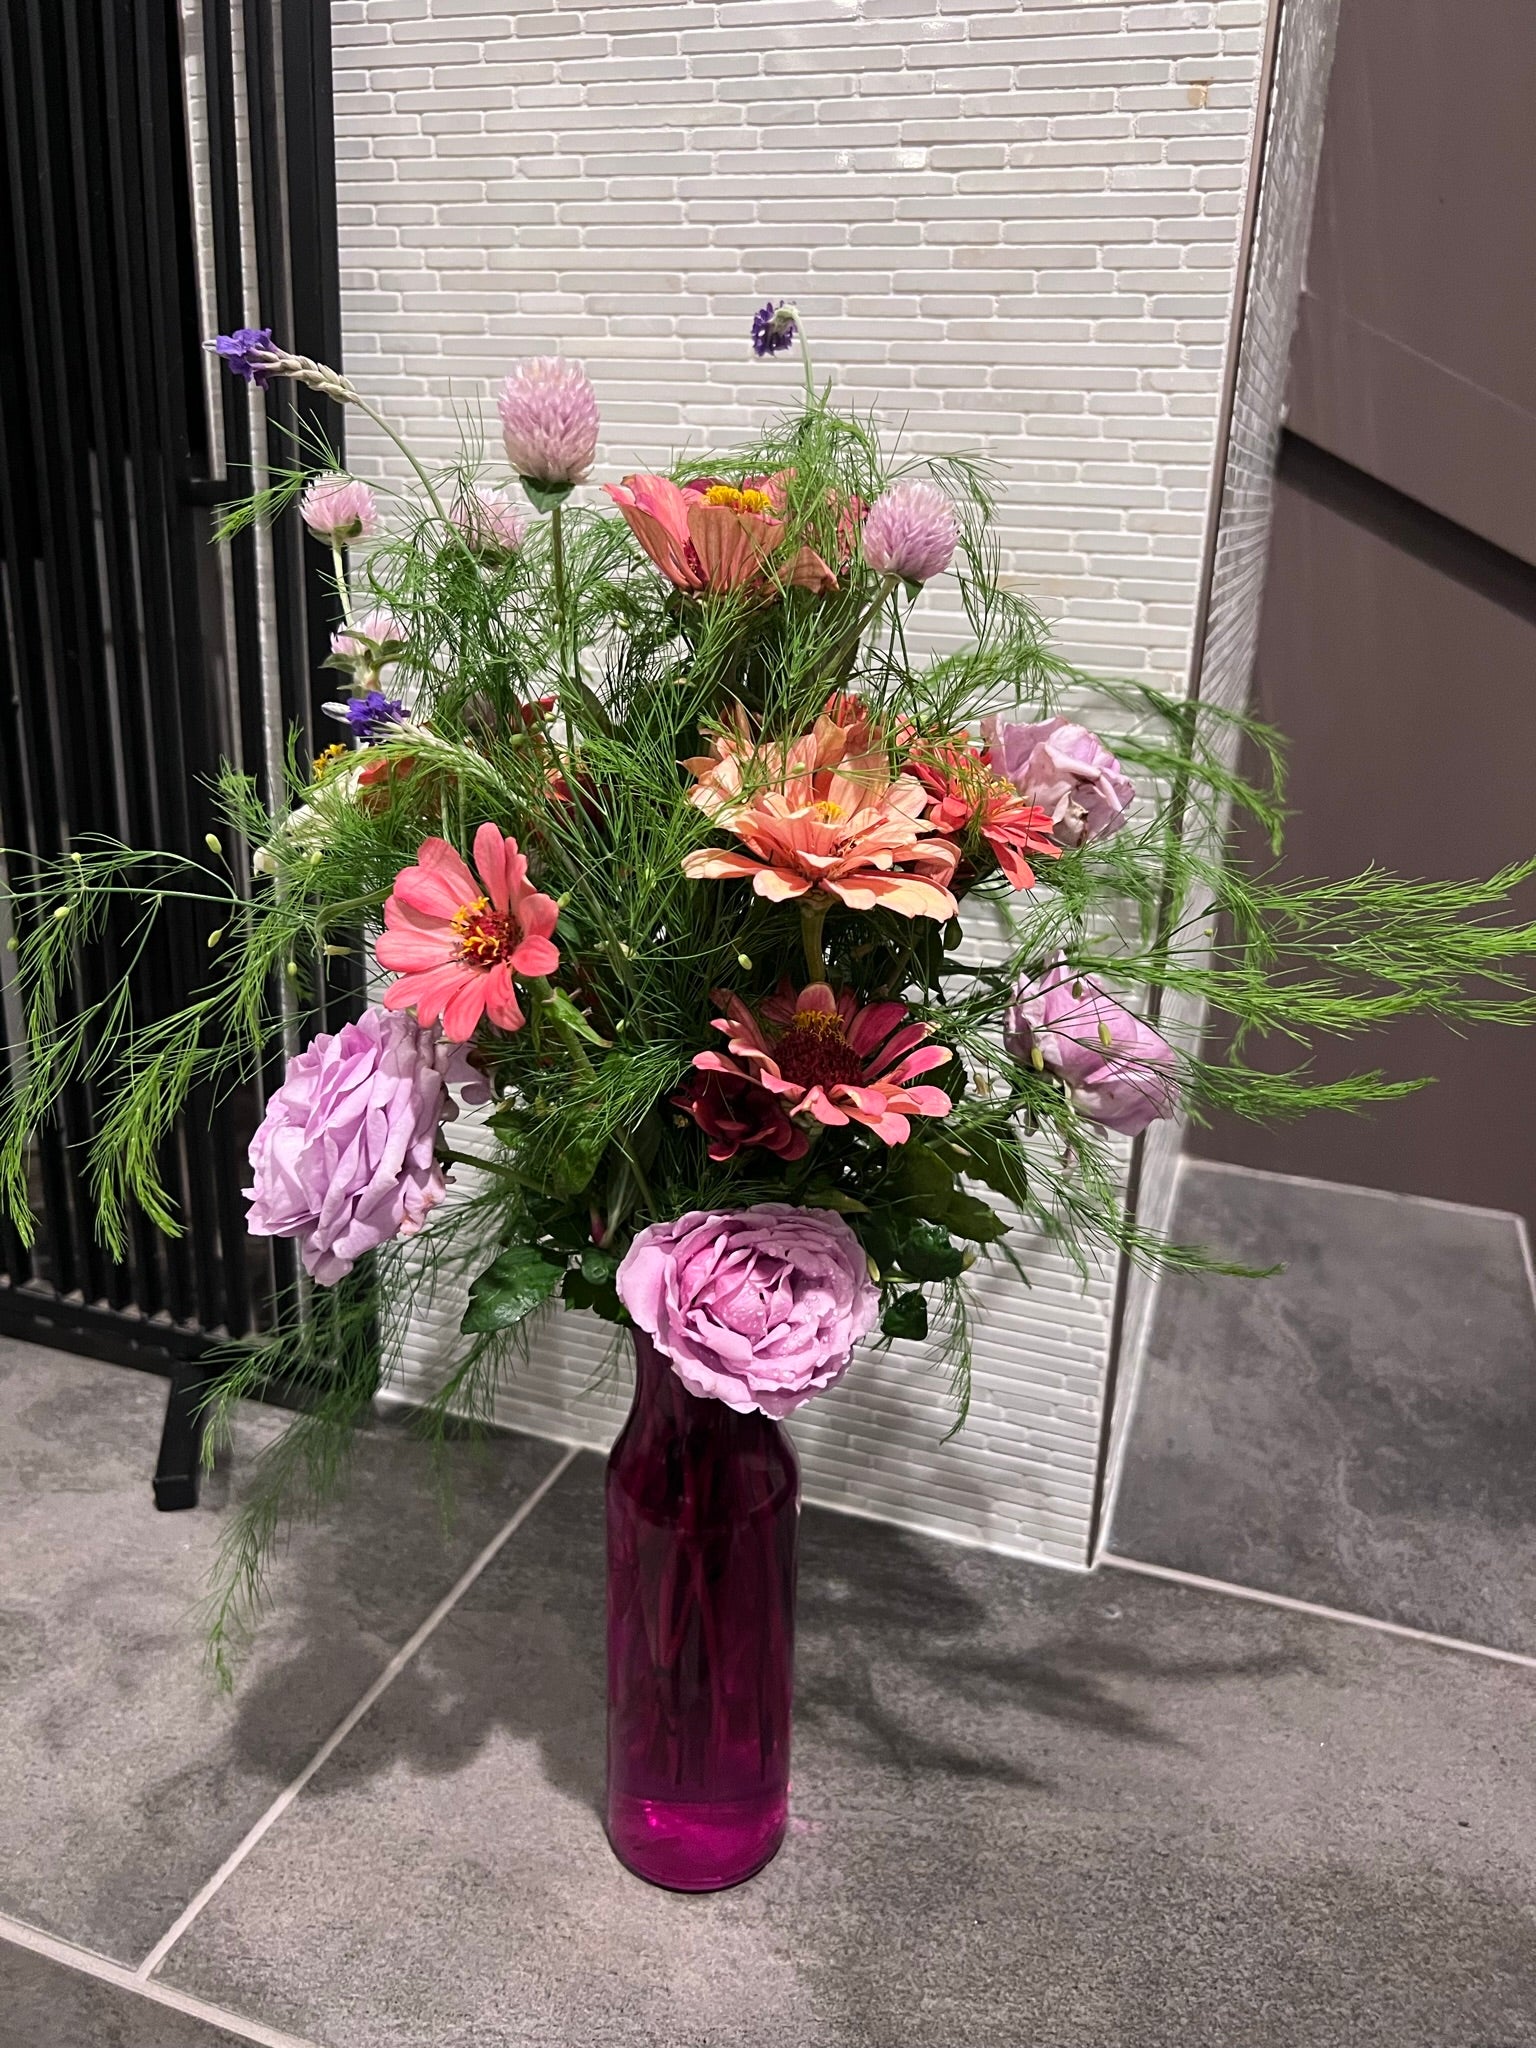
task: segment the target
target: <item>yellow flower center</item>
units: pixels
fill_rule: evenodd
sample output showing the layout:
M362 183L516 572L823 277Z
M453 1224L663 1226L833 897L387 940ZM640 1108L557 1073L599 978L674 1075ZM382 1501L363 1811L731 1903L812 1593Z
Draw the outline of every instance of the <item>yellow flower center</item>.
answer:
M824 799L811 806L811 815L822 822L831 823L839 822L846 814L844 807L829 799Z
M338 762L345 759L349 750L342 743L333 743L324 749L315 758L312 765L312 772L315 779L321 778Z
M703 498L707 504L724 507L739 512L767 514L773 511L772 501L766 493L752 488L739 488L724 484L715 484L708 488Z
M512 950L517 938L507 918L493 909L488 898L483 896L459 908L450 921L450 927L458 941L459 958L470 965L486 968L492 967Z

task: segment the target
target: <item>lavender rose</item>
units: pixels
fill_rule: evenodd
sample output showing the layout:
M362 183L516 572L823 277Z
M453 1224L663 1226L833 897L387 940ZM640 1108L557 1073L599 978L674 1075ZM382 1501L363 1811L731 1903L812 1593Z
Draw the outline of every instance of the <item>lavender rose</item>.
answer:
M851 1228L834 1213L771 1202L738 1212L689 1212L674 1221L652 1224L638 1234L617 1273L617 1291L636 1324L652 1337L690 1393L720 1400L737 1412L783 1417L841 1378L855 1344L870 1330L878 1312L879 1292L870 1279L865 1252Z
M997 767L1023 797L1050 812L1055 838L1069 848L1114 835L1125 823L1136 791L1116 758L1091 731L1060 716L1035 724L1009 724L995 715L983 720L983 730Z
M253 1235L297 1238L305 1268L323 1286L345 1277L359 1257L392 1238L414 1234L446 1193L446 1178L433 1153L438 1126L458 1115L447 1086L462 1083L467 1101L486 1101L489 1087L468 1065L466 1047L442 1042L435 1027L423 1029L411 1016L372 1009L334 1034L321 1034L289 1062L284 1082L271 1098L249 1150L254 1185L244 1191L251 1205L248 1227Z
M1155 1120L1175 1115L1178 1105L1174 1050L1157 1032L1124 1009L1093 982L1077 974L1059 959L1040 974L1019 982L1002 1040L1009 1053L1057 1075L1065 1084L1069 1100L1085 1118L1124 1135L1136 1136Z

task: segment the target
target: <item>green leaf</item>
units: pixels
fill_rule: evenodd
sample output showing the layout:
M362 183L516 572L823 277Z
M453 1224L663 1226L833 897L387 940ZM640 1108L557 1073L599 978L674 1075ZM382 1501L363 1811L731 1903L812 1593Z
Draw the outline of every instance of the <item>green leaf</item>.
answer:
M580 1262L581 1275L589 1282L596 1285L611 1281L616 1273L621 1262L619 1255L597 1247L584 1249Z
M934 1281L957 1277L965 1265L965 1255L960 1247L952 1243L946 1230L935 1222L918 1222L909 1229L899 1247L898 1258L901 1269L914 1280Z
M903 1148L899 1164L899 1178L903 1193L923 1210L932 1210L949 1196L954 1187L955 1169L932 1148L909 1141Z
M587 1042L605 1050L612 1044L597 1032L583 1013L563 990L552 988L542 1007L555 1021Z
M997 1242L1007 1235L1008 1225L987 1203L961 1190L955 1190L938 1210L936 1219L957 1235L979 1243Z
M568 1307L589 1310L603 1319L616 1323L627 1323L628 1316L619 1298L611 1276L602 1280L592 1280L581 1268L571 1268L566 1272L561 1290L563 1300Z
M540 512L550 512L558 508L570 494L573 485L546 483L524 476L518 479L531 504Z
M991 1130L981 1129L968 1132L951 1140L956 1149L965 1152L964 1171L1022 1207L1028 1198L1028 1178L1026 1160L1021 1146L1011 1135L1004 1137Z
M868 1204L838 1190L829 1188L809 1191L802 1198L805 1206L823 1208L846 1214L868 1214Z
M883 1334L894 1339L922 1340L928 1335L928 1309L926 1300L921 1292L914 1290L897 1296L886 1305L881 1316L881 1327Z
M465 1334L488 1334L513 1329L553 1294L561 1279L561 1266L533 1247L516 1245L506 1248L471 1284L468 1304L459 1329Z

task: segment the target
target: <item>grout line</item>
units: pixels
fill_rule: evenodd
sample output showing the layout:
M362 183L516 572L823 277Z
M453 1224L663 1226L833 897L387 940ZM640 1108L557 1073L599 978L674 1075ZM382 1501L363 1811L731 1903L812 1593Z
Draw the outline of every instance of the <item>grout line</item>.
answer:
M1536 1260L1533 1260L1532 1244L1525 1217L1517 1214L1514 1219L1516 1231L1522 1253L1526 1275L1531 1290L1533 1307L1536 1307Z
M571 1447L473 1561L377 1677L302 1770L264 1812L141 1963L135 1974L140 1983L147 1982L207 1905L409 1663L465 1593L577 1457L580 1450Z
M0 1943L7 1943L155 2004L206 2023L261 2048L315 2048L313 2044L161 1982L147 1982L127 1966L62 1940L0 1913Z
M1272 1180L1323 1191L1356 1194L1395 1203L1429 1207L1483 1218L1506 1220L1522 1226L1524 1222L1517 1212L1389 1189L1371 1187L1247 1166L1239 1163L1206 1158L1200 1155L1186 1155L1190 1166L1200 1170Z
M1536 1670L1536 1656L1504 1650L1281 1594L1259 1590L1173 1568L1131 1559L1105 1551L1100 1553L1100 1565L1189 1587L1350 1625L1449 1650Z

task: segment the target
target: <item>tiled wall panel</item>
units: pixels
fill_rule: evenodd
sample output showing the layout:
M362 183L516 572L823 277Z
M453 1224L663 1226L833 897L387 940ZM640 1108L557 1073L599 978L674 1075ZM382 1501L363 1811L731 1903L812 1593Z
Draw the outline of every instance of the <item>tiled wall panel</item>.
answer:
M345 368L432 455L452 453L462 412L491 424L491 389L518 356L558 349L584 358L604 408L603 477L741 436L795 392L794 361L755 362L745 342L751 310L767 296L792 298L803 312L821 371L917 450L965 449L988 458L999 486L1004 573L1047 612L1064 652L1090 666L1188 685L1269 0L718 0L336 0ZM975 1402L967 1432L948 1445L944 1381L918 1356L864 1362L798 1426L810 1496L1070 1564L1086 1560L1117 1278L1108 1268L1088 1283L1035 1246L1030 1291L1000 1276L983 1289ZM561 1318L505 1396L505 1420L593 1441L612 1433L617 1393L584 1391L606 1336ZM407 1386L440 1369L440 1338L425 1318L406 1338ZM387 446L354 421L348 450L364 473L391 473ZM959 623L940 585L924 598L926 638L942 642Z

